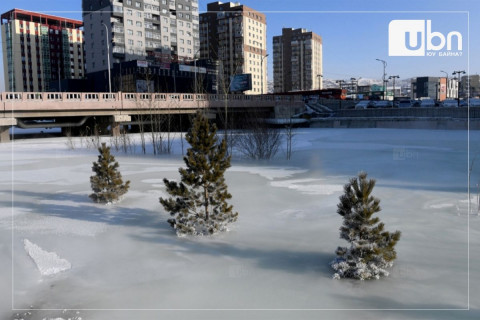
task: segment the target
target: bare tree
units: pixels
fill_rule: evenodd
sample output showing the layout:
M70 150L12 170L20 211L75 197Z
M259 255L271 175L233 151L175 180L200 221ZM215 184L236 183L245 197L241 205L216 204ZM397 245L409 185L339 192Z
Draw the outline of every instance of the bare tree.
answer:
M245 118L243 122L243 129L237 137L237 150L245 156L252 159L261 160L268 160L273 158L277 154L282 142L282 136L281 131L268 125L264 120L261 114L254 111L250 111Z

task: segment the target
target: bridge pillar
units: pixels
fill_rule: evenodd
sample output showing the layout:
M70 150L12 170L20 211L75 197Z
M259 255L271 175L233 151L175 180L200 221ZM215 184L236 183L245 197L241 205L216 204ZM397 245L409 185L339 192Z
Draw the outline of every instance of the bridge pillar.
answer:
M1 126L0 129L0 143L9 142L10 140L10 127L5 126Z
M112 117L111 126L112 136L119 136L120 134L120 127L122 122L131 122L131 116L127 115L115 115Z
M0 118L0 143L9 142L10 140L10 135L9 131L11 126L16 126L17 122L15 118Z

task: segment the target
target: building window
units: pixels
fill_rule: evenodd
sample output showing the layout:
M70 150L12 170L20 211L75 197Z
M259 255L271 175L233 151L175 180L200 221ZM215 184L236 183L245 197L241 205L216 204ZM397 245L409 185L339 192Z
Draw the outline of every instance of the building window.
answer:
M137 1L135 4L136 7L139 8L141 7L141 3Z
M142 37L143 35L142 31L137 31L137 35L138 37Z

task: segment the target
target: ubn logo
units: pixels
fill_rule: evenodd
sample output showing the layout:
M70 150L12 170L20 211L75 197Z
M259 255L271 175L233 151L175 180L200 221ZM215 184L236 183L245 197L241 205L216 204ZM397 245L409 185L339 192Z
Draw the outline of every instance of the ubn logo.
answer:
M440 32L432 32L431 20L392 20L389 24L389 56L425 56L428 51L428 53L434 52L426 55L436 55L435 52L444 49L446 44L446 50L452 50L452 42L456 37L457 50L462 51L462 36L460 32L456 31L449 32L446 36Z

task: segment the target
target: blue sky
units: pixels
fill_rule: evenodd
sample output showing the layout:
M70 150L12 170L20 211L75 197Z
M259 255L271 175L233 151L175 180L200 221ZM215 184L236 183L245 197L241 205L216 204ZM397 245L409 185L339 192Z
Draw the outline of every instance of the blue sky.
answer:
M451 74L454 70L469 70L471 74L480 73L480 59L478 58L480 50L480 38L478 32L480 28L480 0L405 0L399 1L377 0L298 0L294 1L276 0L245 0L240 3L267 14L267 49L270 54L268 61L269 73L269 81L272 77L272 37L281 34L282 28L307 28L323 37L323 59L324 77L331 79L347 79L354 77L381 79L383 71L383 65L374 59L378 58L387 61L387 74L406 78L418 76L442 76L441 69ZM431 20L432 32L440 32L445 35L452 31L460 32L463 39L462 57L396 57L388 55L388 44L389 40L388 27L391 20ZM81 20L81 0L42 0L1 0L0 5L0 12L5 12L15 7L23 9L48 13ZM199 0L200 12L205 11L208 1ZM1 70L0 89L4 91L3 70ZM432 44L437 44L438 39L434 39Z

